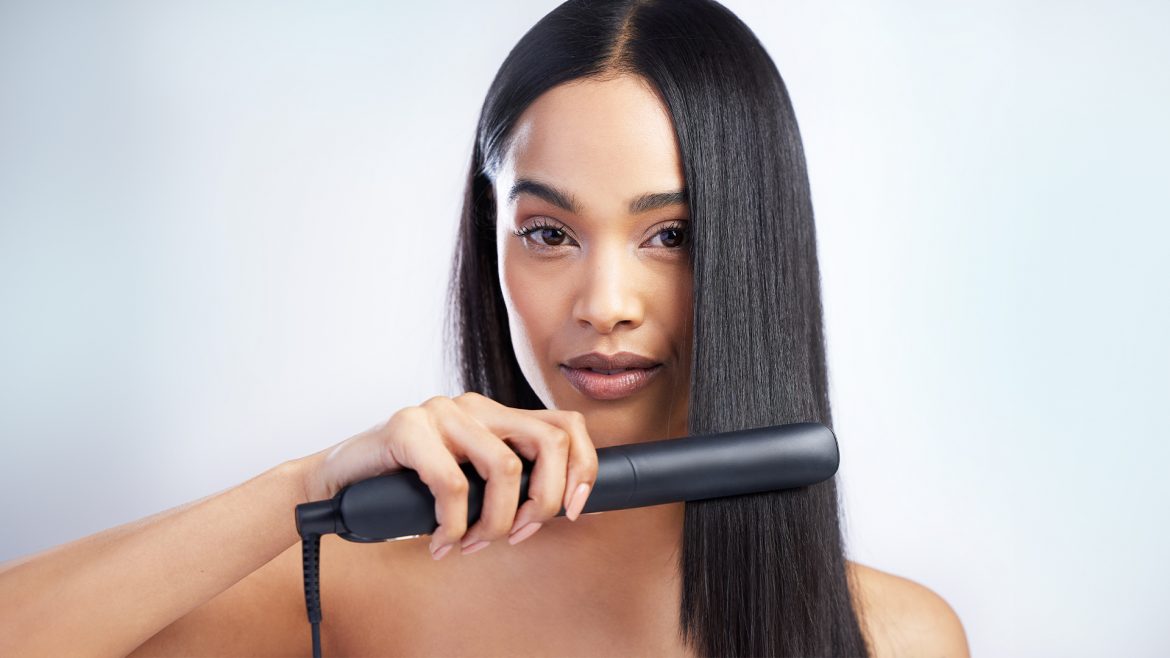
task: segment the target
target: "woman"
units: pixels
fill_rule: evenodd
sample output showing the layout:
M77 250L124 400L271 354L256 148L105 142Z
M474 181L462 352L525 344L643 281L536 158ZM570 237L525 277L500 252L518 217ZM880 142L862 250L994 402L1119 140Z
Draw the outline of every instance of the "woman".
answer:
M432 535L381 544L353 544L328 535L322 541L322 642L325 655L967 655L963 628L946 602L920 584L844 560L835 480L797 490L579 516L597 472L596 447L814 419L831 427L813 218L801 140L783 81L748 27L711 0L621 1L563 3L528 32L504 62L481 109L451 287L455 355L466 393L454 398L436 396L322 452L280 465L239 486L173 510L4 565L0 577L0 654L254 655L304 653L309 643L293 507L329 497L350 482L401 468L415 469L436 497L437 528ZM467 528L466 480L456 465L467 460L488 480L482 517ZM518 509L518 453L535 461L528 498Z

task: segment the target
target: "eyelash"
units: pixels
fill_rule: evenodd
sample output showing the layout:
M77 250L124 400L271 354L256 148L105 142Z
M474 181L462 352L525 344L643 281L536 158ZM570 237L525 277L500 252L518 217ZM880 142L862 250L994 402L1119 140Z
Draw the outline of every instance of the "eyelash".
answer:
M525 240L531 234L543 230L554 230L564 232L564 226L546 222L542 219L538 219L534 224L528 227L512 231L513 235ZM683 241L681 245L674 247L665 247L674 250L684 250L689 243L689 235L686 229L686 223L676 221L665 226L655 233L655 237L666 231L675 230L683 233ZM546 245L533 242L539 250L551 250L565 245Z

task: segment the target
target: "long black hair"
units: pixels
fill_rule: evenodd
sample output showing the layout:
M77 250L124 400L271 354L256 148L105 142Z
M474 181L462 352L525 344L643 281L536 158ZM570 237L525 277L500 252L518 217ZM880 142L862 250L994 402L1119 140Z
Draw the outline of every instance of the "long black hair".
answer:
M693 340L688 433L698 434L812 420L832 427L813 213L803 148L788 91L774 64L750 28L715 0L569 0L546 15L521 38L500 67L483 104L472 154L450 286L446 333L462 388L523 410L545 408L520 369L510 338L508 318L498 277L493 177L515 121L536 98L555 85L576 79L635 74L652 83L671 115L680 149L691 218L689 250L693 267ZM683 639L701 656L868 656L846 569L836 478L806 488L686 503L680 567L683 593L679 619Z

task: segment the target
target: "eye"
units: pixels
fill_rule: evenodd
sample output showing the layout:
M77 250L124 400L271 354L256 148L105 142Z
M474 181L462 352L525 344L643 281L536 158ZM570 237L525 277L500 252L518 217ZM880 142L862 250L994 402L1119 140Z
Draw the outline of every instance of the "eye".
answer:
M659 230L654 237L667 236L663 241L665 247L673 249L677 249L686 245L688 234L685 223L674 222Z
M513 231L514 235L524 240L533 242L538 249L562 246L564 240L569 239L562 226L548 222L539 218L533 225ZM544 241L538 241L530 237L533 233Z

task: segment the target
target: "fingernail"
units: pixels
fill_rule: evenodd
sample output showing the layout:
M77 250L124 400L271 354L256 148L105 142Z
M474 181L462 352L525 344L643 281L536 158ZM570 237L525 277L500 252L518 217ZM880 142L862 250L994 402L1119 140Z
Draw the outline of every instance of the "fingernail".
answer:
M527 525L524 518L525 514L517 514L513 525L509 532L510 535L515 534L519 528L523 527L521 524Z
M442 559L450 550L453 546L453 544L445 544L436 551L433 551L432 554L433 559L438 560Z
M514 545L524 540L536 532L543 524L539 522L532 522L527 524L521 529L509 537L509 544Z
M490 541L485 540L481 540L462 549L461 554L464 555L468 555L484 548L490 544Z
M570 501L569 507L566 511L566 516L575 521L578 517L585 503L590 486L588 483L581 483L575 491Z

